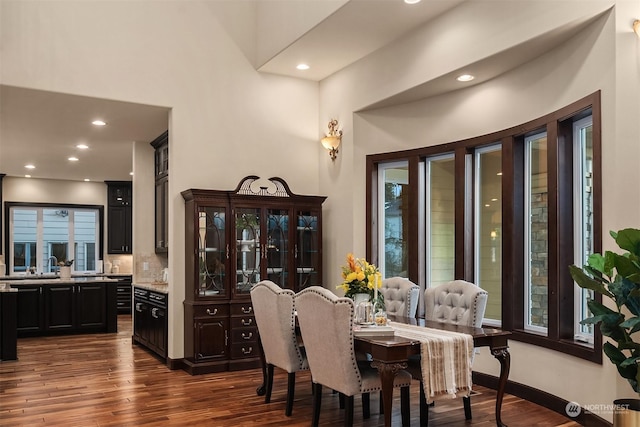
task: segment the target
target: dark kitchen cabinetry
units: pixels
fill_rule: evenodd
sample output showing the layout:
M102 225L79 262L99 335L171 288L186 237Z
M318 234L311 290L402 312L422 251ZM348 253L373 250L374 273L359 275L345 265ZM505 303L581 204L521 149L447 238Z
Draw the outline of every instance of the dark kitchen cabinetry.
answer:
M32 336L67 333L98 332L117 332L116 293L116 287L103 281L94 283L60 283L36 285L18 285L17 308L18 315L17 324L18 336Z
M107 252L110 254L132 254L132 183L128 181L107 181L108 191L107 226Z
M134 287L133 298L134 305L133 317L134 325L133 342L144 346L166 361L167 355L168 329L167 302L167 294L143 288Z
M254 175L243 179L234 191L200 190L192 189L181 192L185 202L185 299L184 303L185 323L185 364L187 372L194 374L231 370L250 369L259 365L257 330L249 293L252 286L261 280L268 279L283 287L298 291L309 286L322 284L321 217L324 197L293 195L284 181L278 178L262 180Z
M109 278L118 280L117 287L117 310L118 314L131 314L132 298L132 277L130 274L125 276L106 276Z
M168 252L168 193L169 171L169 148L168 131L166 131L151 143L155 150L155 253L164 253Z

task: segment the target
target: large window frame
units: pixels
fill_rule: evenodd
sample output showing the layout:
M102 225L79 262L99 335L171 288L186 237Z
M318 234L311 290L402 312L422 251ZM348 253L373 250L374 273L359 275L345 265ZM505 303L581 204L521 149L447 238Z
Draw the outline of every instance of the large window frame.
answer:
M11 213L14 209L33 210L39 212L47 210L59 210L62 215L74 217L76 212L90 211L96 213L96 228L95 232L96 242L92 242L93 247L90 251L95 259L87 260L87 265L81 269L82 273L97 273L98 261L102 259L104 235L104 205L86 205L16 202L5 202L5 242L6 262L8 266L7 275L14 275L25 274L27 269L21 266L16 269L13 264L14 257L13 218ZM35 260L38 273L50 273L56 271L55 267L50 265L42 259L43 253L54 253L55 248L64 249L67 259L76 261L78 251L78 244L81 243L86 246L86 242L76 242L74 238L74 222L68 222L68 241L43 241L43 229L41 219L38 219L36 226L34 242L17 242L18 246L30 244L30 251L35 244L37 255L34 259L31 255L31 261ZM71 268L75 270L75 261Z
M590 343L576 335L576 324L580 319L576 307L576 288L567 268L576 261L574 240L577 217L574 207L575 165L574 125L587 116L592 122L592 136L593 252L601 252L602 230L601 114L600 95L598 91L552 113L517 126L490 134L445 144L389 153L367 155L367 189L366 233L367 255L373 262L377 263L378 237L376 195L378 166L389 162L406 161L409 165L409 206L411 211L406 226L416 230L424 230L423 220L424 186L420 180L425 168L425 159L454 152L456 173L455 228L455 279L474 281L475 276L476 250L474 240L475 202L472 156L486 145L500 144L502 148L502 293L501 297L502 317L501 328L512 332L511 339L558 351L598 363L602 362L602 335L596 330ZM544 131L547 137L548 193L548 316L544 333L526 327L525 248L525 139L530 135ZM407 242L409 261L408 278L424 287L425 283L424 238L418 237ZM595 300L601 300L600 295L594 295Z

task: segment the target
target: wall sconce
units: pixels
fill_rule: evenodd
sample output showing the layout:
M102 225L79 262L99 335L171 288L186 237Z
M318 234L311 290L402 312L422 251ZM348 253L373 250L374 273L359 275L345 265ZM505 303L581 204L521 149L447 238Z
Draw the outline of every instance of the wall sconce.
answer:
M633 29L635 33L639 38L640 36L640 20L636 19L633 23Z
M328 150L332 161L335 161L339 148L340 142L341 144L342 130L337 129L338 125L338 121L336 119L332 119L328 124L329 131L327 135L320 140L324 148Z

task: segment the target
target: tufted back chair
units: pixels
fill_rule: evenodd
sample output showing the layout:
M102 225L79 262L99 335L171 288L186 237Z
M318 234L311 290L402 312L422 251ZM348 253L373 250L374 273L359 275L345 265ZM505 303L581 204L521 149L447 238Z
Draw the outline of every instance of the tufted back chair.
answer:
M385 310L388 314L409 317L415 317L418 305L420 290L419 286L405 278L399 277L391 277L383 280L380 291L384 297Z
M294 292L290 290L281 288L270 280L265 280L256 284L251 290L250 295L267 368L267 378L265 404L270 402L273 379L274 365L288 372L288 382L287 405L285 411L287 416L291 415L294 396L295 372L308 369L308 364L304 351L298 346L295 324Z
M425 319L468 326L481 327L487 303L488 293L483 289L472 283L461 280L455 280L435 287L426 289L425 292Z
M354 319L354 303L350 298L339 297L329 290L319 286L311 286L296 294L295 302L300 330L309 362L314 390L313 426L318 424L322 394L322 386L328 387L348 397L345 425L351 425L353 421L353 395L363 394L363 407L364 417L368 418L369 392L382 390L378 371L368 366L359 366L355 353L353 329ZM412 378L406 371L399 371L394 380L394 387L403 387L402 396L408 411L409 387ZM403 420L408 419L408 412L403 415Z

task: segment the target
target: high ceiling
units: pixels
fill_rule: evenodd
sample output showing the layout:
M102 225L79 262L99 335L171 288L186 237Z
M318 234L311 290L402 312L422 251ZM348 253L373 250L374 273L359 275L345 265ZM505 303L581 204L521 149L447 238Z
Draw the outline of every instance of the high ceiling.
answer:
M168 108L40 91L0 85L0 172L12 176L23 176L28 173L34 178L102 181L131 179L133 141L150 142L168 128ZM275 52L255 67L260 71L319 81L398 39L447 11L469 0L430 0L408 6L400 0L328 0L335 9L325 10L320 21L305 21L306 28L298 28L299 35L291 40L281 39L270 48ZM473 65L482 70L483 79L477 79L473 84L492 78L532 59L572 36L587 24L586 19L531 40L524 44ZM443 76L370 106L374 108L408 102L456 89L452 76ZM225 11L233 16L235 8L245 7L249 3L232 0L217 0L211 4L219 5L224 3ZM220 20L232 37L248 39L231 20ZM276 39L274 28L260 27L252 30L265 32L254 36L259 40ZM106 120L109 125L98 128L90 124L96 117ZM303 73L294 68L302 60L312 67ZM287 3L300 9L299 0L283 0L279 3ZM90 148L81 152L74 146L84 141ZM37 168L29 172L23 167L30 162ZM74 155L81 160L73 163L67 158Z

